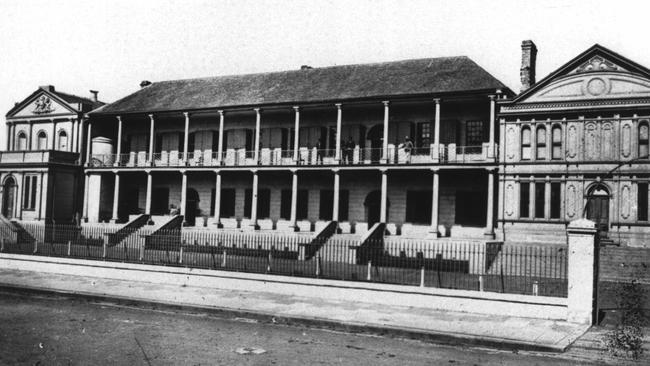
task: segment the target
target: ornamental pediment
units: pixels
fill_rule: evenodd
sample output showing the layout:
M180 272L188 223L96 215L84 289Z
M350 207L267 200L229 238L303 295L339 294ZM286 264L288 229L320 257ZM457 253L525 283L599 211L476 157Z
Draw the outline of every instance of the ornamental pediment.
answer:
M591 71L573 72L568 75L550 83L525 99L520 102L524 103L555 102L585 100L600 99L639 98L650 97L650 80L637 74L633 74L618 70L614 71L609 69L606 71Z
M24 107L12 114L15 117L39 117L54 114L70 113L71 111L69 107L63 105L46 93L41 93L34 98L31 102L27 103Z

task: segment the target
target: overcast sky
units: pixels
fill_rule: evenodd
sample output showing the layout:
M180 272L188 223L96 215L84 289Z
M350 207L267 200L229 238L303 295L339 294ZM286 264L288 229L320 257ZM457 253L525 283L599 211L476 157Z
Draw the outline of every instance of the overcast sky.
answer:
M100 100L110 102L137 90L142 79L154 81L184 78L295 69L304 63L314 67L440 56L467 55L514 90L519 91L520 44L523 39L533 39L538 47L538 80L595 43L599 43L650 68L648 7L641 1L505 1L380 1L337 1L216 1L198 0L32 1L0 1L0 108L3 114L41 85L51 84L60 90L86 97L90 88L100 90Z

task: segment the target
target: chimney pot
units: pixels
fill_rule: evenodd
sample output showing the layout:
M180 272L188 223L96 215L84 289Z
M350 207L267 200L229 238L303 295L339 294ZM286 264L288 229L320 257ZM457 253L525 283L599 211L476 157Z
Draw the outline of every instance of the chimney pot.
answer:
M536 64L537 48L535 44L532 40L524 40L521 45L522 53L522 62L520 71L521 83L521 93L528 89L535 84L536 80Z
M314 68L308 65L301 65L300 69L302 70L306 70Z
M92 98L94 102L97 102L98 100L98 91L94 90L90 90L91 95L92 93Z

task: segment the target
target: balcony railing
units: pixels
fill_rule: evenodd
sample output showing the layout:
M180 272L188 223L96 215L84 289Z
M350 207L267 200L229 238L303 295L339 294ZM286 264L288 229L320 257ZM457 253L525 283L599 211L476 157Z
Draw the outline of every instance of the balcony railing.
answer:
M47 150L39 150L37 151L4 151L0 152L0 164L44 164L49 163L72 164L77 163L79 154L65 151Z
M300 148L296 155L294 150L289 150L262 148L255 160L255 152L242 149L228 149L220 155L210 151L194 152L185 154L173 151L153 154L153 160L149 161L147 152L134 152L126 154L105 154L93 155L90 166L96 168L133 167L224 167L247 166L312 166L325 165L329 166L342 165L389 165L412 164L465 164L495 162L497 154L497 146L485 143L481 146L458 146L454 144L413 148L409 150L399 146L389 145L384 155L384 148L366 148L344 149L338 152L333 149Z

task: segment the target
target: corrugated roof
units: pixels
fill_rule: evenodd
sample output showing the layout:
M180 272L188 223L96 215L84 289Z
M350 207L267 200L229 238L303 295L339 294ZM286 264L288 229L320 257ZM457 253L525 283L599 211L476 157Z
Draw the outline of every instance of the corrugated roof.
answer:
M156 82L93 113L98 114L172 111L292 103L311 103L380 97L437 94L508 88L466 56L409 60L381 63L338 66L289 71Z

